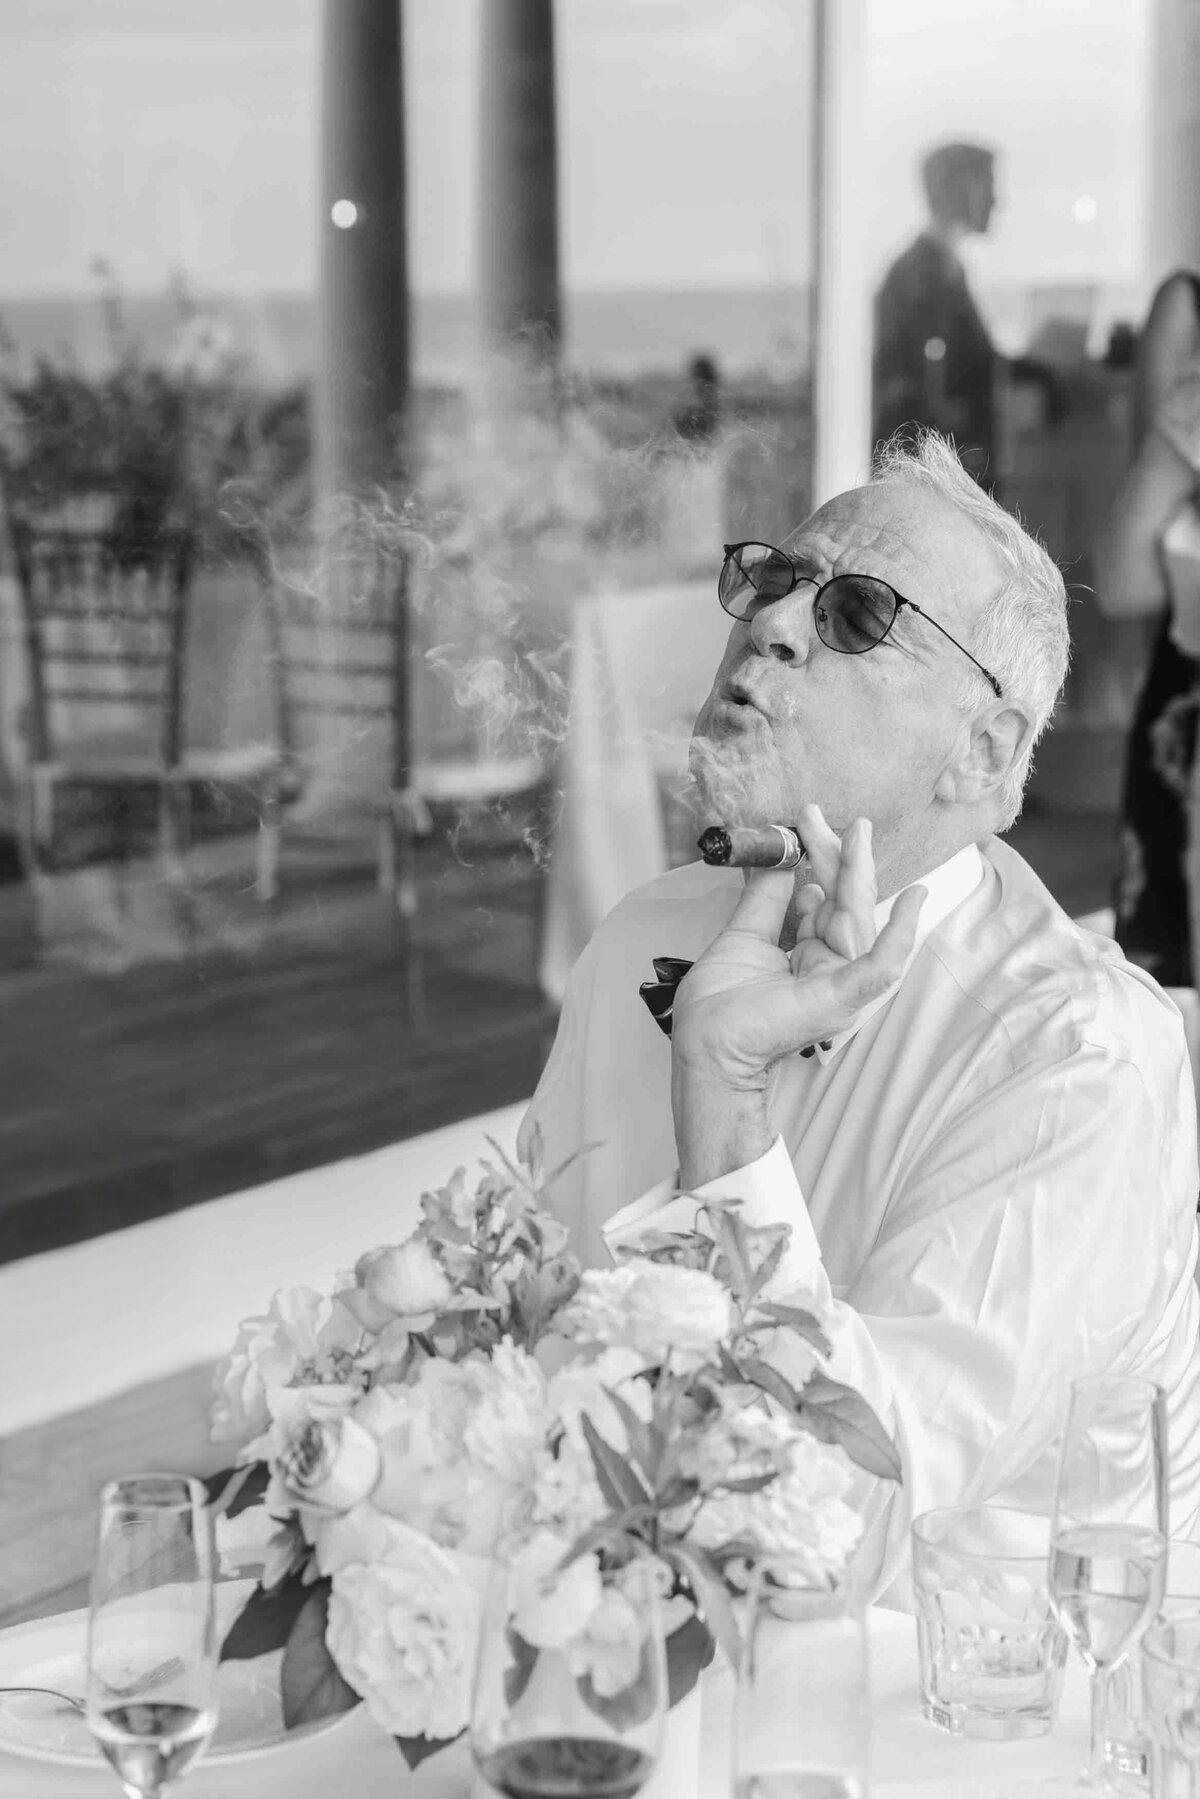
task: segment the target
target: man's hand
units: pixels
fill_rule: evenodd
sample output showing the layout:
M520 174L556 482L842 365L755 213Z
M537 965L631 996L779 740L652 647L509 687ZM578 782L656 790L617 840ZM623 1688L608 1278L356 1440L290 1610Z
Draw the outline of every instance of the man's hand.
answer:
M816 806L808 806L797 819L815 879L796 893L791 872L752 871L730 922L688 972L675 998L672 1035L672 1092L682 1184L692 1187L753 1159L771 1144L765 1099L771 1069L781 1058L851 1027L861 1010L900 980L913 946L924 888L911 887L898 896L887 924L875 933L876 884L869 821L858 819L840 842ZM789 955L779 943L790 905L796 921L796 943Z

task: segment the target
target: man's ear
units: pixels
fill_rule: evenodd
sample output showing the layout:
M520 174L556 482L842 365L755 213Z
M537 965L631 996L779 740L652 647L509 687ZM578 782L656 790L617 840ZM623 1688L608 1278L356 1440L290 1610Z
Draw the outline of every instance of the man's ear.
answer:
M935 784L935 796L949 804L976 805L997 794L1013 768L1021 763L1032 740L1035 728L1034 716L1018 702L1004 700L986 708L967 722Z

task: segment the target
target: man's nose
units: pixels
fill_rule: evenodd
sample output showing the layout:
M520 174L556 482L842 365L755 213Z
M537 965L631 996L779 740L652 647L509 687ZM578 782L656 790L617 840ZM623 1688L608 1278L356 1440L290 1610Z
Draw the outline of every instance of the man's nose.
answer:
M807 660L814 630L813 611L813 590L811 584L804 583L788 595L762 606L750 619L750 638L756 653L789 664L799 664Z

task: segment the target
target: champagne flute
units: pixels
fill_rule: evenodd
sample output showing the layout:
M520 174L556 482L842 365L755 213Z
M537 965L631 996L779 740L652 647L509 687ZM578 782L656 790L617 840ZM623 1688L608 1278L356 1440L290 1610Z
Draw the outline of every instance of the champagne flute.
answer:
M528 1532L507 1541L497 1552L484 1609L471 1705L470 1742L474 1764L489 1787L510 1799L634 1799L654 1770L660 1752L667 1699L667 1681L660 1609L653 1567L641 1556L608 1551L583 1557L562 1571L562 1546L544 1532Z
M1167 1540L1166 1415L1162 1388L1137 1377L1097 1376L1074 1381L1060 1456L1051 1537L1048 1583L1051 1601L1063 1628L1088 1667L1091 1684L1090 1766L1078 1785L1098 1793L1112 1790L1106 1763L1106 1689L1111 1669L1142 1636L1161 1605L1166 1573Z
M205 1490L198 1480L167 1474L143 1474L113 1480L101 1493L98 1550L92 1577L87 1659L86 1720L103 1753L116 1771L130 1799L158 1799L192 1766L206 1745L216 1724L218 1657L213 1588L213 1540Z
M808 1568L786 1559L771 1559L757 1565L746 1602L742 1652L737 1677L733 1735L733 1799L860 1799L868 1789L871 1718L867 1624L862 1596L852 1586L814 1587Z

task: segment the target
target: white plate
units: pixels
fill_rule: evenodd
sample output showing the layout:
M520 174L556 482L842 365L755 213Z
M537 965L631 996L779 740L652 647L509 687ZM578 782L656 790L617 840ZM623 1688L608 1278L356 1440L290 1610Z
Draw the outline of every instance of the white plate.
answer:
M256 1660L222 1663L219 1676L219 1722L204 1755L204 1762L249 1760L307 1740L343 1724L349 1713L286 1730L283 1723L279 1683L282 1651ZM84 1692L87 1612L81 1610L17 1626L0 1634L0 1685L26 1682L81 1696ZM0 1750L41 1761L73 1766L109 1767L79 1712L35 1695L0 1694ZM239 1597L230 1584L220 1588L221 1612L231 1615L250 1586L248 1582Z

